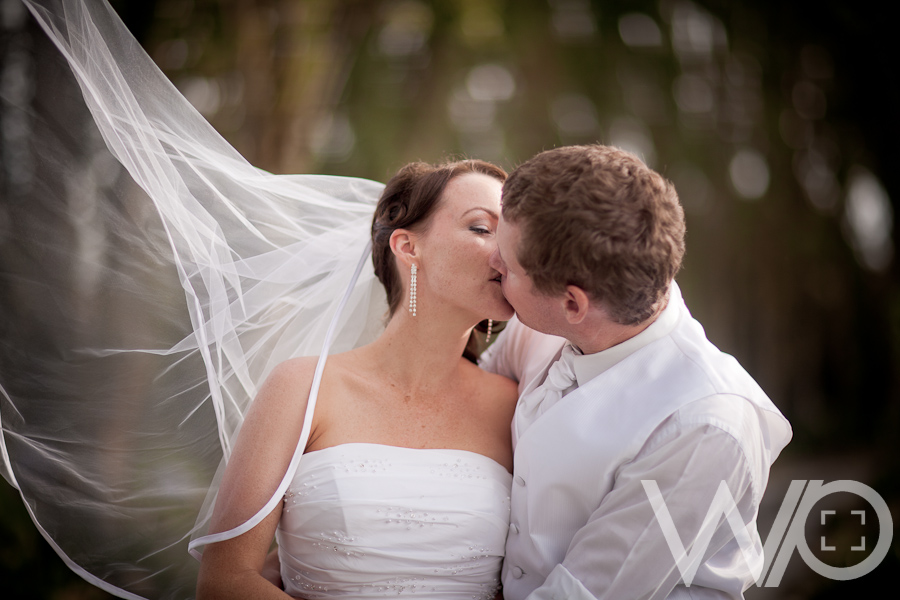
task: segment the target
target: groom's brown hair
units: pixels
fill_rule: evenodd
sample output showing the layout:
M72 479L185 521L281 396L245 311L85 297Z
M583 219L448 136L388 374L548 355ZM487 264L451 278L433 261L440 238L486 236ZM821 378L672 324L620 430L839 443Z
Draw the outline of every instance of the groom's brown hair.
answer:
M628 325L641 323L653 315L671 280L680 268L684 252L684 214L673 185L631 153L614 147L593 145L562 147L540 153L514 170L503 186L502 212L504 219L520 227L521 235L516 257L538 292L550 295L563 293L567 285L575 285L603 304L613 321Z

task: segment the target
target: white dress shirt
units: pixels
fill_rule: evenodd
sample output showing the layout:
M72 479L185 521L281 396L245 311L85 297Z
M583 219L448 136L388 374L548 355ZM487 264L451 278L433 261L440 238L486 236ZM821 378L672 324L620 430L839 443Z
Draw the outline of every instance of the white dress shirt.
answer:
M685 547L694 540L721 481L726 482L757 551L762 551L755 520L771 463L791 437L790 428L783 416L740 366L709 343L698 323L692 319L673 281L668 306L650 326L635 337L599 353L573 357L577 386L546 411L520 436L513 432L516 445L511 525L503 571L504 595L507 600L563 598L740 598L754 580L723 515L689 588L684 585L641 480L655 480ZM540 334L513 320L481 361L484 368L518 380L520 395L534 391L560 352L564 340Z
M571 344L567 343L563 347L559 357L550 367L542 384L538 386L528 393L519 397L512 426L513 438L513 450L515 447L515 442L532 423L547 410L558 402L569 392L577 388L576 374L574 368L574 360L582 353Z

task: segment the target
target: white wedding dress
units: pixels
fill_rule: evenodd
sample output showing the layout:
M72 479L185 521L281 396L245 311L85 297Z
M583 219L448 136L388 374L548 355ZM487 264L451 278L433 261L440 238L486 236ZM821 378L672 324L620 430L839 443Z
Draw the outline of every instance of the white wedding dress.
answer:
M35 171L13 198L17 207L34 207L35 220L71 213L81 265L90 278L76 273L73 279L87 302L73 308L56 280L43 280L40 269L0 271L0 285L12 286L4 299L41 289L34 302L15 303L10 319L21 324L0 331L43 343L44 337L29 333L42 322L42 313L30 310L49 296L68 321L44 333L47 342L16 353L18 337L0 343L0 473L17 488L35 525L71 569L98 587L123 598L181 599L194 596L198 564L187 553L200 551L204 544L235 537L255 525L279 503L287 503L278 535L287 590L302 597L347 596L361 598L414 594L430 598L492 598L498 582L508 524L510 473L489 458L460 450L418 450L353 443L304 455L317 389L327 355L368 344L382 329L387 305L367 247L375 203L384 185L354 177L271 175L252 166L203 119L146 54L105 0L22 0L59 52L40 55L39 67L52 82L57 118L26 106L14 115L26 135L18 137ZM309 406L292 461L281 482L259 491L256 513L228 532L206 533L224 464L250 403L274 365L296 356L320 356ZM70 256L63 236L41 235L36 256ZM27 35L25 21L10 8L3 23L20 22L21 35Z
M508 528L511 475L493 459L469 451L446 449L415 449L365 443L350 443L306 453L289 487L277 536L283 583L288 594L305 598L344 597L358 599L410 596L464 600L494 598L499 586L499 574Z

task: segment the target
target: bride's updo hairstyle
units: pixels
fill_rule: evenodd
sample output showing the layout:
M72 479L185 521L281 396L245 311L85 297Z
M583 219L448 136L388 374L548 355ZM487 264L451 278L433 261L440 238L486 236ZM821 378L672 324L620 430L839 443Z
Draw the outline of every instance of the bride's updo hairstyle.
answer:
M403 291L394 255L390 247L391 234L397 229L406 229L421 232L425 231L448 183L456 177L469 173L480 173L494 178L503 184L508 174L499 167L487 162L472 159L434 165L422 162L414 162L403 167L388 181L376 207L372 225L373 261L375 274L384 286L389 304L389 315L393 316L403 296Z

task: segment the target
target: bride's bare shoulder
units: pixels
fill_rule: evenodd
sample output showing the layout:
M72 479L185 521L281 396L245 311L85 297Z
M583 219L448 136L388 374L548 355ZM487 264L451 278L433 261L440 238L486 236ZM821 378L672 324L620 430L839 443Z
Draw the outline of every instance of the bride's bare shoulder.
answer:
M299 357L286 360L276 365L268 375L259 389L256 398L251 406L251 410L270 412L274 411L279 412L304 408L310 391L317 361L317 357Z
M304 399L308 396L313 380L318 360L317 356L308 356L289 359L280 363L275 367L267 378L261 391L292 394L298 392L303 394ZM346 352L329 356L323 374L322 386L323 390L360 372L363 368L357 350Z
M314 373L317 361L317 357L311 356L305 356L288 359L276 365L266 379L267 384L270 380L275 382L284 383L299 379L311 379Z
M273 469L284 469L292 454L302 430L316 359L303 357L286 360L273 368L260 387L245 416L226 475L228 484L240 487L267 473L274 479L278 474L269 473ZM237 486L234 481L244 482Z
M317 357L298 357L286 360L276 365L267 377L263 387L272 386L294 385L303 383L307 383L311 384L317 361Z

